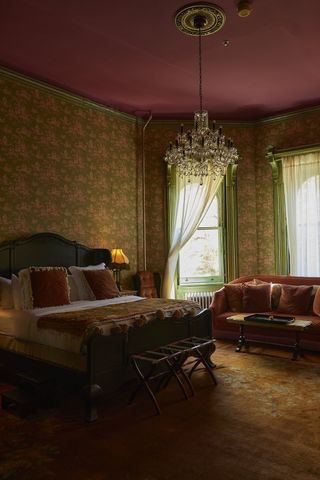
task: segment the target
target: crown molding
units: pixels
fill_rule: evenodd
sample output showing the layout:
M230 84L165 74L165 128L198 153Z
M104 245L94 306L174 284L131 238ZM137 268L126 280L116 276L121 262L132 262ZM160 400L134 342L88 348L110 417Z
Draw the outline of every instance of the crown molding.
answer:
M39 89L56 97L61 98L75 105L85 108L90 108L107 114L131 123L137 123L143 126L145 120L133 114L124 113L79 95L69 92L62 88L54 86L42 81L34 79L24 74L12 70L6 67L0 65L0 75L28 86ZM257 127L261 125L281 122L298 117L320 113L320 105L316 106L298 109L287 113L269 116L258 120L248 121L217 120L218 125L229 126L237 128L250 127ZM188 126L193 126L193 119L188 120L182 119L167 120L163 119L154 119L149 123L156 127L164 127L180 125L182 123Z
M171 127L179 126L179 128L182 122L184 126L185 126L189 127L190 125L191 129L194 123L193 120L187 120L183 119L165 120L157 119L155 120L151 120L150 124L151 124L157 127ZM251 127L255 126L256 122L240 121L217 120L216 123L217 126L229 126L237 128L238 127Z
M73 104L84 108L88 108L105 113L109 115L131 123L139 123L143 124L143 121L139 118L133 115L127 114L105 106L97 102L90 100L85 97L71 93L63 89L32 78L24 74L16 72L0 65L0 75L11 80L17 81L21 84L38 89L46 93L48 93L58 98L60 98Z
M307 115L320 113L320 105L319 105L311 107L303 108L302 108L288 112L283 114L279 114L274 116L270 116L263 119L261 119L255 122L256 125L280 122L281 122L297 117L305 116Z

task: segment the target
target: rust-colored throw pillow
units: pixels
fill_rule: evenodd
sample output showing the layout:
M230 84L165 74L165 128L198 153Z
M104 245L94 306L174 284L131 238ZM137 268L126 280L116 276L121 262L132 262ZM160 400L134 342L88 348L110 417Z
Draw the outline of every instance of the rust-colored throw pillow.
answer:
M281 294L277 310L277 312L290 314L295 315L302 315L308 313L311 296L313 288L312 286L302 286L286 285L282 285Z
M247 284L243 284L243 311L248 312L256 313L261 312L269 312L271 309L271 284L267 283L262 283L257 285Z
M224 286L226 294L227 300L229 306L229 310L233 312L242 312L243 310L242 306L243 292L243 286L242 284L238 284L234 283L236 284L227 284Z
M83 270L83 273L94 295L97 300L114 298L119 296L119 291L115 281L112 276L111 272L107 268L102 270Z
M40 308L70 304L69 289L67 278L67 270L62 267L30 267L29 270L32 295L32 304L33 308Z
M318 288L315 294L315 295L313 303L313 313L316 315L320 316L320 288Z

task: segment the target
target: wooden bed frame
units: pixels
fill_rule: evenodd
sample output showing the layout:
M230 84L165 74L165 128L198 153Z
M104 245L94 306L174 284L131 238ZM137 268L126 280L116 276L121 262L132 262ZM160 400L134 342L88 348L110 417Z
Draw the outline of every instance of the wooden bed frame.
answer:
M207 337L212 338L212 323L210 310L205 310L193 317L175 320L171 318L152 321L142 327L130 327L127 333L122 333L105 336L95 336L90 339L87 347L85 372L72 370L4 350L0 350L0 361L12 371L31 368L47 374L54 378L57 384L72 384L81 389L82 395L85 401L85 417L88 422L97 419L97 399L103 395L109 395L134 376L130 361L131 355L175 341L192 336ZM111 262L111 252L106 249L92 249L53 233L39 233L27 238L19 240L0 246L0 275L8 277L22 269L31 266L61 266L68 267L72 265L85 266L105 262L108 267Z

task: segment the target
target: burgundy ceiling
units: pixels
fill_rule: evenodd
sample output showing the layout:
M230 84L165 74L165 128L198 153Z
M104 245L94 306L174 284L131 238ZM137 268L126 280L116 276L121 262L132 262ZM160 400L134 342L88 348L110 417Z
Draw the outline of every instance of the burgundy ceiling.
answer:
M124 112L145 116L150 110L154 118L192 118L192 112L198 108L198 79L197 38L185 35L176 30L173 20L174 12L185 3L180 0L125 0L119 1L99 0L0 0L0 65L63 88ZM296 109L320 104L320 0L252 0L253 11L250 17L241 18L237 15L236 0L218 0L218 4L227 12L226 24L220 32L203 39L203 57L204 107L208 109L212 118L233 120L256 119ZM223 40L229 40L229 47L223 46Z

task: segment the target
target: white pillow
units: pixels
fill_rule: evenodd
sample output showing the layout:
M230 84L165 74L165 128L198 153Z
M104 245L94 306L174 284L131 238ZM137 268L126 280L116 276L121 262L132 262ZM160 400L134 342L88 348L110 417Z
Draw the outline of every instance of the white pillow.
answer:
M83 270L98 270L105 269L105 263L99 263L101 264L84 267L73 266L69 267L69 271L70 271L74 279L78 292L79 300L95 300L95 297L82 271Z
M68 275L68 282L70 290L70 301L72 302L80 300L77 287L75 281L74 277L72 275Z
M33 307L33 299L31 283L30 277L30 273L28 268L26 268L19 271L19 275L18 276L20 284L20 309L32 309Z
M2 277L0 277L0 307L5 309L9 309L14 308L12 292L12 283L10 279Z
M15 275L13 273L12 278L12 292L13 302L14 308L18 310L21 309L21 287L19 278Z

